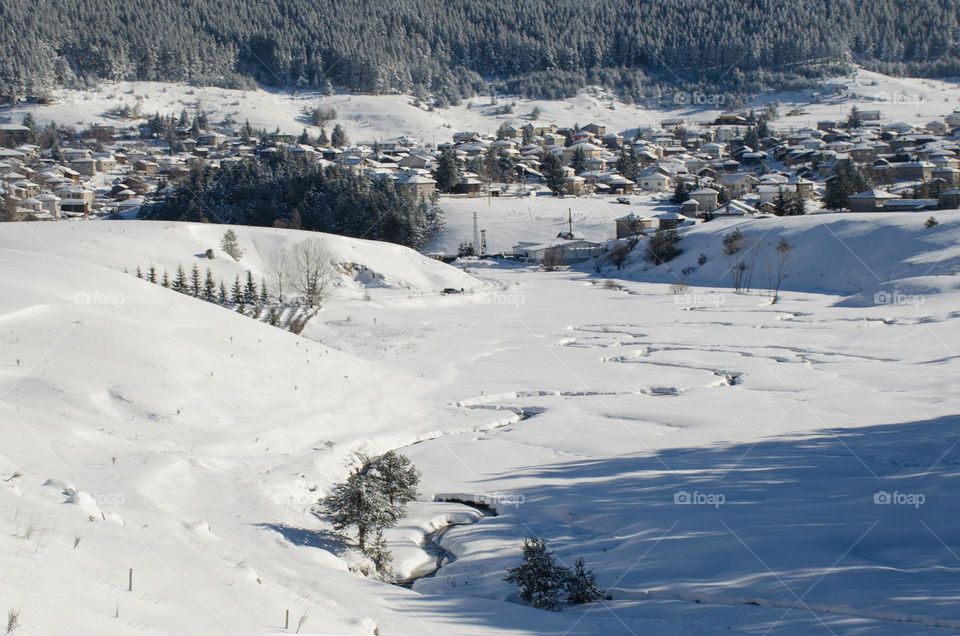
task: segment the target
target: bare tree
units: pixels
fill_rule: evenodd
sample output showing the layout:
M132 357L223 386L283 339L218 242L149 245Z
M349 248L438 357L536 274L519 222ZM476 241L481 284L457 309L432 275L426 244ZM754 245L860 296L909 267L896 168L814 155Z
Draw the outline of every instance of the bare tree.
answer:
M723 249L728 258L734 286L736 293L746 293L750 291L752 286L752 281L756 260L760 251L760 242L747 243L741 231L737 229L723 237Z
M269 254L267 261L267 267L269 274L269 280L272 287L278 303L283 304L285 296L285 291L291 287L292 267L290 252L278 248Z
M557 247L546 249L541 261L541 265L544 271L554 271L564 264L564 261L561 249Z
M783 280L789 275L791 267L790 261L790 257L793 246L787 242L785 238L781 237L775 248L776 250L776 261L774 265L769 266L770 290L772 302L775 303L779 300L779 293Z
M304 296L309 306L314 307L319 306L321 302L333 284L336 276L332 261L333 256L327 245L322 239L312 238L303 241L295 245L290 252L290 259L293 287Z

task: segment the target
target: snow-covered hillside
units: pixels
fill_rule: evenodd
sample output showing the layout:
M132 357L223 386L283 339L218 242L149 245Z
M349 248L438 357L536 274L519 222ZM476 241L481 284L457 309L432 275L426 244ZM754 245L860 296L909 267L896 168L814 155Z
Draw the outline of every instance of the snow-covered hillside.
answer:
M285 230L237 228L244 259L201 257L222 236L222 226L141 222L4 224L0 235L0 558L0 611L20 610L21 634L291 634L304 614L301 633L408 635L577 634L678 636L692 634L949 634L960 627L955 601L960 537L949 511L956 498L960 401L954 388L960 357L956 281L959 219L938 212L939 226L927 229L920 215L847 215L749 221L744 235L782 234L795 245L797 266L775 306L761 293L733 294L720 270L719 237L731 222L714 220L685 234L683 260L707 253L707 263L688 276L692 292L674 295L672 274L631 263L615 285L588 271L547 272L475 261L468 274L391 245L328 237L339 261L361 264L384 277L345 278L301 337L138 279L123 268L200 263L226 279L249 268L257 274L271 250L309 235ZM358 558L310 508L346 471L350 451L400 448L424 472L420 499L388 537L399 579L429 571L437 556L423 545L425 534L455 522L439 539L450 556L437 574L405 589L349 571ZM582 555L612 599L551 614L520 604L502 572L517 563L523 536L545 536L565 564ZM923 302L874 303L870 282L927 277ZM472 508L435 499L487 501L500 515L483 517ZM447 286L466 289L463 295L436 293Z
M416 105L412 96L344 94L328 96L313 92L262 90L244 91L154 82L110 82L88 91L64 90L54 91L59 103L52 105L24 105L0 110L0 114L18 123L27 111L40 123L54 121L62 125L81 127L95 123L118 125L125 123L111 114L123 106L138 107L145 116L158 112L178 115L183 109L203 108L216 121L227 116L240 123L249 120L256 128L297 132L306 126L315 136L320 130L307 125L303 115L304 108L333 108L351 140L370 142L407 136L432 145L448 141L455 130L470 130L492 135L503 122L524 123L535 108L540 110L539 122L568 126L598 122L617 132L652 126L669 117L682 117L694 122L708 121L735 105L723 103L721 96L682 92L667 96L667 106L656 110L621 102L604 90L592 89L570 99L557 101L500 98L492 105L488 97L478 97L454 107L432 110ZM960 104L960 87L956 82L913 78L895 78L859 69L855 75L828 80L820 90L762 94L743 106L761 108L767 103L778 102L782 116L773 126L787 129L815 125L818 120L846 118L852 107L883 111L886 120L921 125L946 115ZM511 105L512 113L501 112L504 105Z
M938 225L929 228L924 225L930 214L904 213L877 214L871 213L818 214L805 216L739 219L720 219L682 231L682 254L667 264L655 267L645 260L645 242L633 251L631 262L616 276L632 279L713 287L732 287L735 260L748 260L748 253L758 245L754 267L753 288L765 290L775 272L778 258L776 247L782 238L791 246L782 287L790 290L851 295L864 300L878 294L878 304L893 301L896 294L936 293L944 284L948 290L958 287L960 268L960 210L934 211ZM728 255L724 250L723 238L739 230L743 236L742 246L736 255Z

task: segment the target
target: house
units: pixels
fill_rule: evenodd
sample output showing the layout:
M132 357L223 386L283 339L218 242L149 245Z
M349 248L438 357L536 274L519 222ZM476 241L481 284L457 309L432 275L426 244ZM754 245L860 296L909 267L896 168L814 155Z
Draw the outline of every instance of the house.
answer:
M938 206L942 209L960 209L960 188L952 188L942 192L938 201Z
M796 188L785 183L777 183L779 184L759 185L756 190L760 204L768 203L772 203L780 197L781 193L785 196L793 195L796 191Z
M659 230L675 229L681 225L688 218L684 215L673 212L665 212L654 215L653 219L657 224Z
M701 210L700 203L696 200L691 198L681 203L680 213L686 217L693 218L699 215Z
M706 187L700 188L689 193L689 198L697 202L699 210L711 210L718 207L718 202L719 192L711 188Z
M743 194L753 191L759 183L759 180L753 175L749 173L735 173L733 174L723 174L718 177L718 183L732 193Z
M638 179L638 184L642 190L661 192L666 192L672 190L673 186L673 181L670 177L655 169L649 169L641 173Z
M29 140L31 133L30 129L24 125L6 124L0 124L0 146L14 147L25 143Z
M430 197L436 190L436 181L430 177L413 171L401 173L397 178L397 183L398 187L411 193L415 199L425 199Z
M616 234L617 239L634 237L653 227L653 220L645 217L640 216L634 213L630 213L615 220Z
M424 169L429 170L433 168L433 158L419 154L412 154L402 158L398 161L398 165L403 168L408 168L420 170Z
M566 194L576 196L583 194L585 190L585 178L575 175L566 176L564 185Z
M757 209L739 200L731 200L708 212L704 216L714 217L728 217L754 215L760 213Z
M582 239L575 239L569 240L560 239L549 242L539 243L521 242L513 247L513 254L519 258L535 262L541 262L547 259L558 265L567 265L585 261L600 255L605 251L604 245Z
M933 164L926 161L912 161L908 162L897 163L893 164L895 171L896 178L903 180L926 181L932 178Z
M870 212L883 211L887 202L893 199L899 199L900 197L885 191L876 189L872 189L849 196L849 208L851 212Z
M466 195L469 197L479 197L482 183L479 179L468 177L464 177L459 183L454 186L453 193L456 194Z
M590 123L582 127L581 130L588 132L597 137L603 137L606 133L606 126L594 123Z
M611 193L616 194L632 194L634 191L635 182L618 174L614 174L605 179L604 182L610 189Z

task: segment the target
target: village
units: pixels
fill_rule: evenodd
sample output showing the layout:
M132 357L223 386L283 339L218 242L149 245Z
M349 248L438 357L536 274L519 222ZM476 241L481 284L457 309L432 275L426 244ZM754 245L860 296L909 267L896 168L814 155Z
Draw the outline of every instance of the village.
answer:
M462 130L434 146L409 138L349 143L337 125L332 136L259 131L232 121L213 123L199 109L192 118L185 110L178 120L160 118L116 126L95 125L83 130L40 128L32 121L0 123L0 207L4 220L56 221L136 218L142 207L167 196L194 168L218 169L228 162L261 161L281 153L323 166L335 167L390 181L414 198L442 203L462 199L522 198L529 206L559 197L574 210L583 201L600 199L624 205L604 240L580 237L571 222L564 232L532 229L509 250L487 250L485 233L476 227L459 238L460 248L430 254L443 259L492 253L538 263L565 265L585 261L609 252L618 242L634 242L645 235L730 216L750 218L845 211L855 212L928 211L960 207L960 108L922 126L887 120L883 111L852 108L844 121L819 121L816 127L779 128L776 105L763 110L729 113L701 122L673 116L653 125L618 132L596 122L566 127L532 121L522 124L504 121L494 135Z

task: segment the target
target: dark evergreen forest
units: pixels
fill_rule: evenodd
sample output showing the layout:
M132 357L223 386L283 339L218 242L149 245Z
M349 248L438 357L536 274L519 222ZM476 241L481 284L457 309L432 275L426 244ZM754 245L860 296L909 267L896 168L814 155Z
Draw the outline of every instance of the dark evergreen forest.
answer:
M220 169L196 168L165 199L147 206L139 216L145 219L190 221L284 227L332 233L354 237L393 242L419 249L443 227L443 211L429 201L417 200L409 193L399 188L389 178L371 178L334 165L326 168L279 153L276 157L259 161L251 159L225 163Z
M236 87L263 85L382 93L409 92L442 105L492 89L532 97L565 97L587 84L608 85L632 100L653 98L667 85L742 94L768 88L790 88L854 63L887 73L943 76L960 74L958 38L960 0L226 0L5 0L0 3L0 97L36 96L55 86L82 86L102 79L173 80Z

